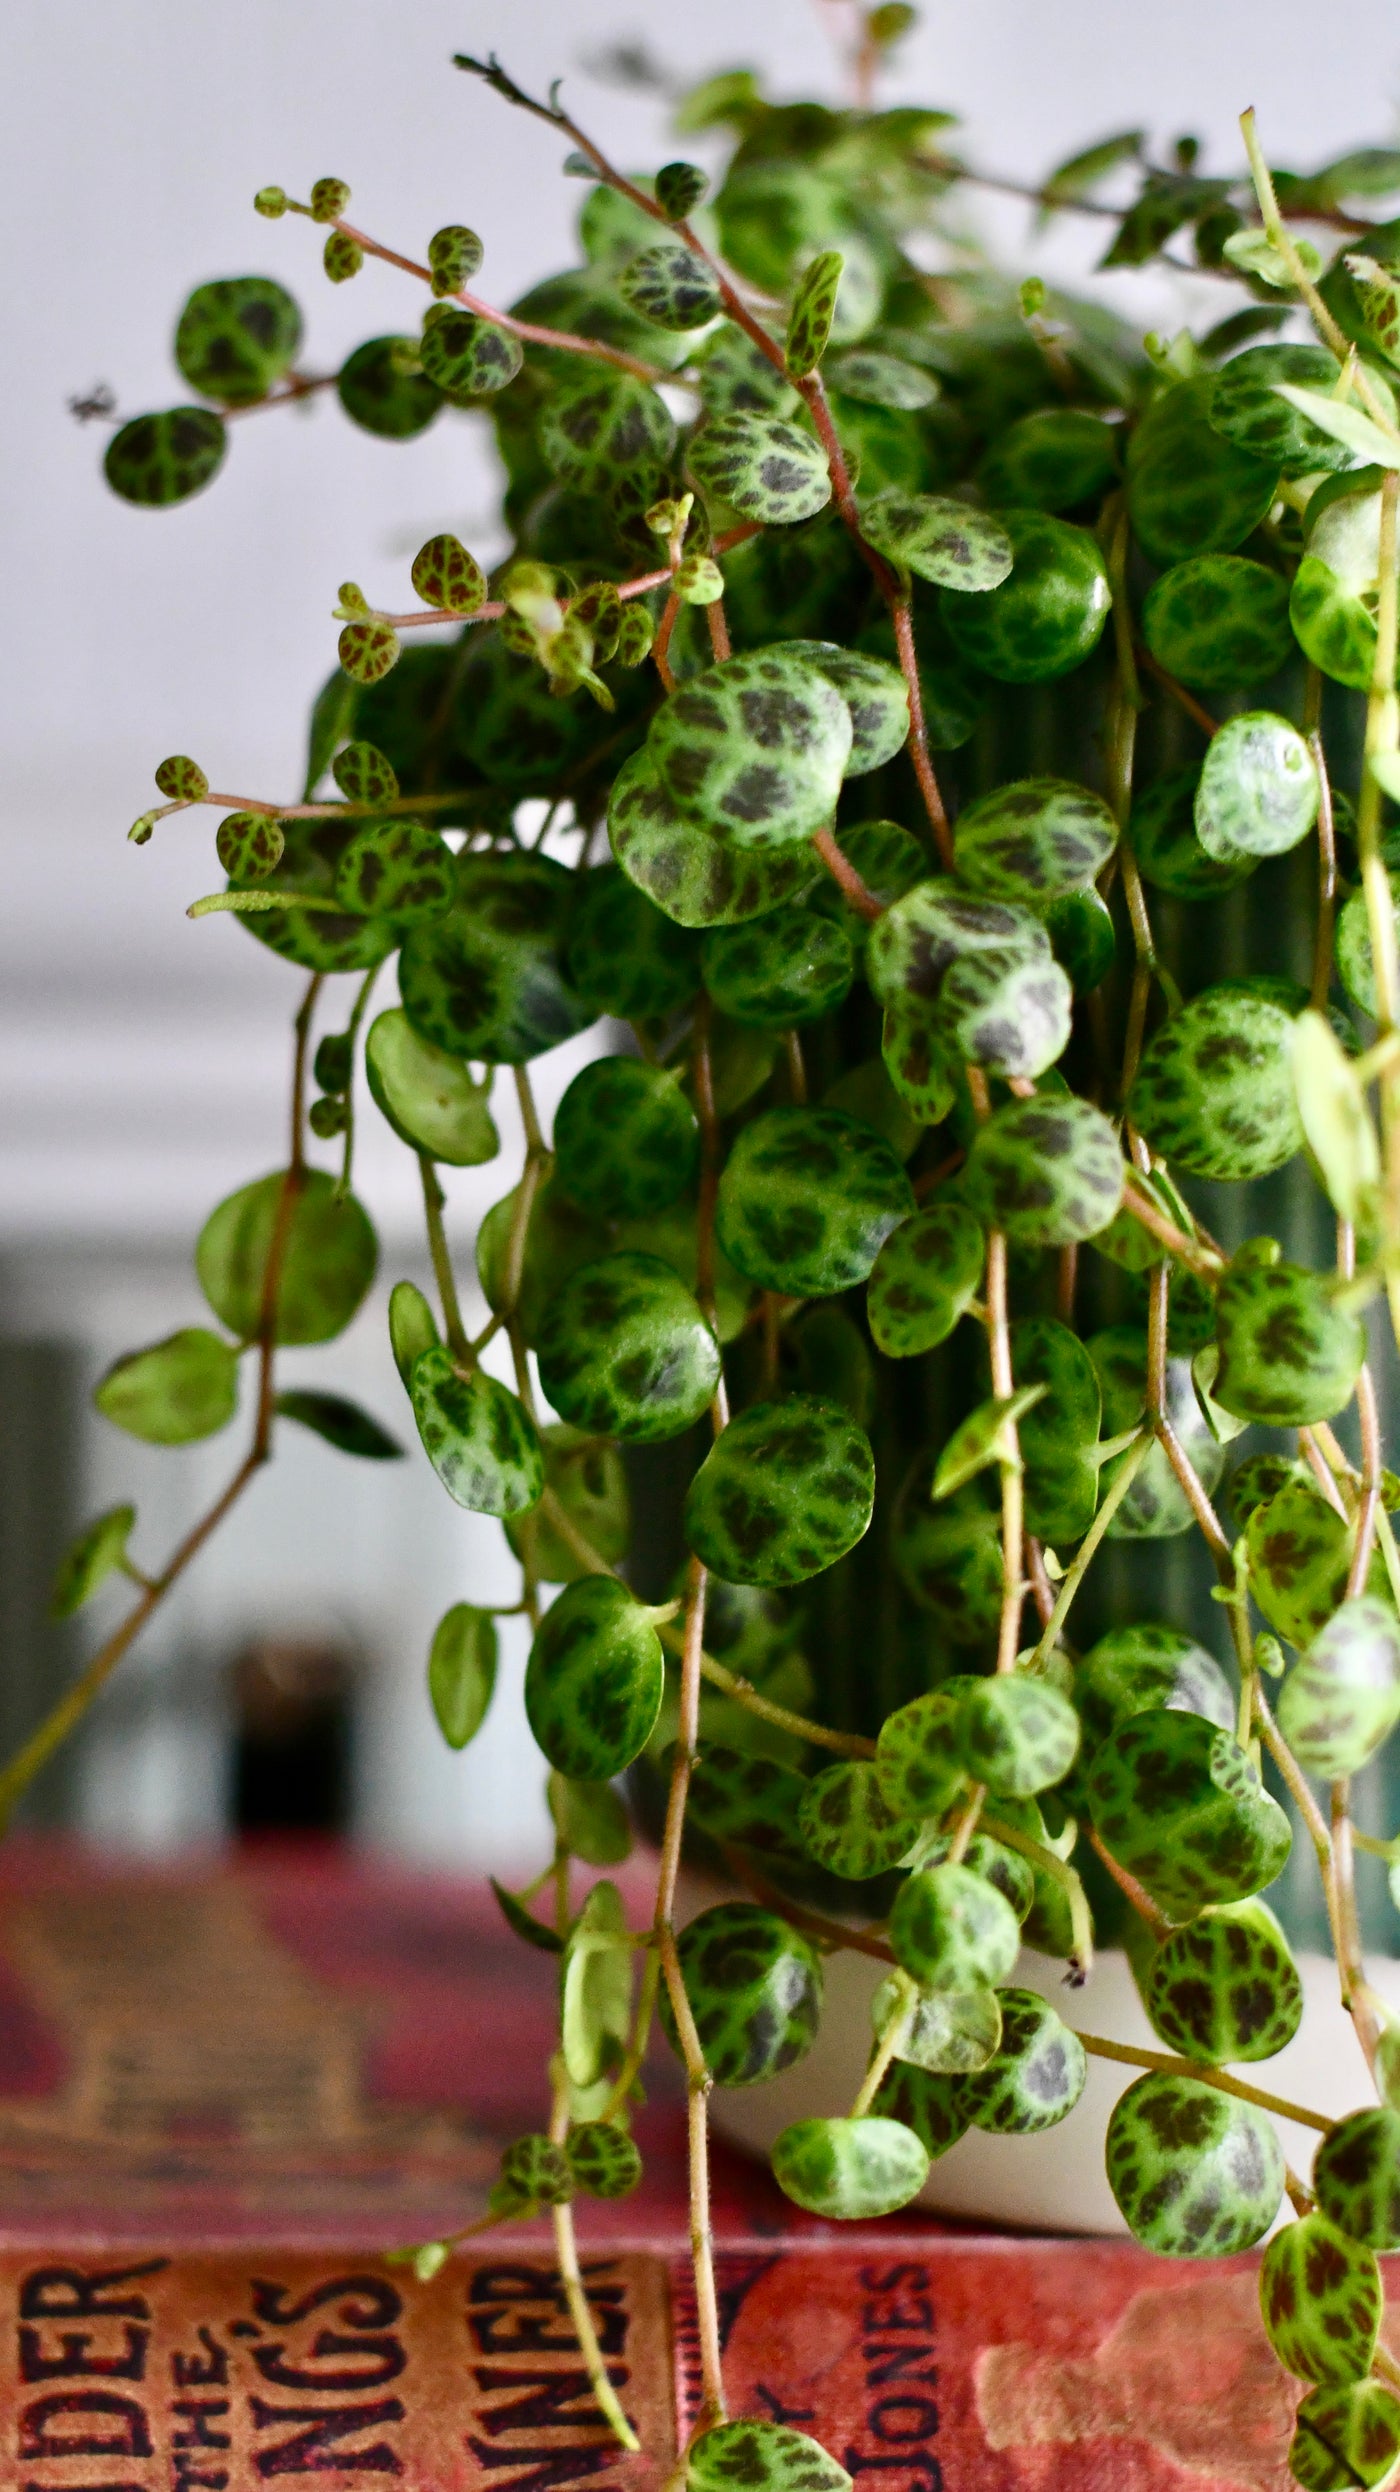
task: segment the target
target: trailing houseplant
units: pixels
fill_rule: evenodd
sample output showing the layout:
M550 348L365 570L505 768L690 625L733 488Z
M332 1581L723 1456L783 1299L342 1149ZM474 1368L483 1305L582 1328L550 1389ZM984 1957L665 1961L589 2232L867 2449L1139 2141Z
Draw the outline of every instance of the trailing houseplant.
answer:
M773 2169L797 2204L843 2218L896 2210L968 2124L1024 2134L1071 2114L1095 2049L1137 2065L1109 2125L1108 2176L1130 2229L1161 2252L1214 2257L1264 2238L1263 2316L1279 2356L1306 2386L1291 2463L1309 2486L1380 2482L1400 2457L1400 2367L1380 2343L1380 2251L1400 2245L1400 2036L1364 1974L1354 1854L1400 1848L1354 1827L1350 1783L1400 1722L1400 1572L1363 1311L1400 1318L1400 975L1385 798L1400 799L1396 690L1400 231L1359 211L1400 188L1400 156L1371 149L1307 176L1270 170L1246 114L1247 176L1208 176L1187 140L1159 165L1134 132L1085 151L1030 196L1106 222L1105 267L1185 260L1223 283L1216 326L1143 343L1107 309L1002 277L955 240L965 184L946 113L875 109L868 83L911 12L858 9L854 103L775 105L741 72L683 98L677 126L733 138L719 183L682 158L629 179L560 104L526 95L494 59L456 64L555 130L584 180L583 262L502 311L475 291L481 241L449 223L418 259L361 231L340 178L254 204L320 224L332 282L382 257L426 295L417 332L365 341L335 374L302 371L297 305L266 277L199 286L175 333L189 403L115 430L105 472L129 503L172 505L212 480L239 420L321 391L377 436L407 439L454 407L495 428L512 551L492 575L449 533L421 547L403 613L341 587L339 666L316 699L301 799L217 793L192 758L171 757L131 838L209 804L226 885L189 912L231 911L298 971L288 1160L210 1214L196 1264L214 1319L118 1361L97 1406L136 1437L175 1445L231 1422L243 1361L254 1370L252 1439L223 1496L155 1573L130 1556L131 1508L104 1514L70 1552L55 1598L69 1612L119 1569L138 1587L132 1610L0 1783L11 1806L293 1421L368 1459L397 1447L338 1395L278 1389L277 1349L343 1331L374 1279L375 1233L350 1184L359 1083L420 1165L436 1305L407 1280L390 1297L391 1342L425 1452L452 1498L504 1521L534 1635L524 1699L549 1770L556 1853L530 1888L497 1894L513 1930L559 1957L561 2021L548 2127L508 2150L488 2221L552 2207L561 2269L601 2407L628 2442L581 2291L569 2202L635 2182L629 2108L658 2014L687 2073L704 2413L685 2462L695 2484L848 2480L795 2431L726 2417L707 2218L707 2097L789 2066L817 2031L824 1956L851 1946L886 1965L860 2094L779 2138ZM1336 2123L1232 2073L1285 2045L1302 2009L1290 1944L1264 1901L1296 1833L1313 1848L1341 1985L1378 2098ZM1023 1934L1082 1982L1097 1940L1128 1945L1162 2051L1107 2046L1014 1977ZM493 1081L514 1084L526 1157L475 1241L489 1322L467 1337L438 1171L494 1157ZM1212 1562L1229 1671L1140 1584L1084 1630L1107 1560L1190 1533ZM454 1747L480 1727L496 1675L493 1613L459 1603L432 1641L430 1697ZM618 1043L572 1081L546 1139L527 1066L604 1016ZM605 1870L626 1856L631 1810L659 1845L654 1914L634 1930ZM676 1930L676 1877L689 1844L734 1892ZM1285 2166L1275 2114L1322 2134L1309 2181ZM1270 1236L1252 1186L1295 1170ZM1321 1209L1333 1243L1307 1260L1298 1241Z

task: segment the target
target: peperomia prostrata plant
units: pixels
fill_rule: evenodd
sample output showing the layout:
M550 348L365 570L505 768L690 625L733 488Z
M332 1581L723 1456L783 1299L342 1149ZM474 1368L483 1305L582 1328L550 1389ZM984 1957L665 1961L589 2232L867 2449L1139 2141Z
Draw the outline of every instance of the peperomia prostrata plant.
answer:
M422 1445L449 1496L504 1523L534 1638L523 1691L558 1840L537 1880L497 1896L512 1931L558 1957L561 2017L547 2126L509 2148L486 2223L551 2209L562 2276L600 2407L631 2446L580 2285L570 2201L636 2185L629 2113L657 2018L685 2066L704 2405L684 2466L694 2487L850 2481L789 2426L727 2418L707 2215L708 2095L776 2075L813 2043L827 1955L850 1946L886 1965L857 2098L783 2132L773 2169L799 2206L846 2219L902 2208L966 2128L1027 2134L1073 2114L1090 2054L1134 2070L1109 2124L1108 2177L1129 2228L1163 2253L1218 2257L1262 2240L1264 2322L1304 2395L1291 2462L1316 2491L1387 2479L1400 2458L1400 2366L1380 2343L1380 2252L1400 2247L1400 2034L1363 1967L1354 1855L1400 1849L1354 1826L1350 1783L1400 1723L1400 1572L1364 1312L1400 1321L1400 788L1396 685L1400 228L1364 211L1400 189L1400 153L1369 148L1309 175L1270 171L1246 113L1247 174L1206 175L1190 139L1157 162L1137 132L1092 147L1028 193L1042 212L1105 220L1104 268L1183 264L1221 282L1217 325L1143 343L1110 309L1002 276L970 251L948 113L874 107L869 81L913 12L858 7L852 104L771 104L747 71L717 76L681 102L677 127L734 141L718 182L684 159L629 179L561 105L524 94L494 58L456 64L556 131L584 193L581 264L502 311L476 291L484 244L456 222L404 253L359 229L343 179L257 193L258 212L319 223L333 283L379 257L403 271L410 331L367 340L332 374L302 369L299 309L271 278L200 285L175 332L188 403L115 430L105 472L129 503L168 506L209 484L244 417L323 391L376 436L406 440L453 410L495 430L511 553L491 573L449 532L422 545L402 613L341 587L339 665L316 699L301 799L217 793L193 759L168 758L132 838L209 804L226 885L189 912L231 911L299 973L287 1163L211 1213L196 1258L213 1319L118 1361L97 1406L137 1438L177 1445L231 1423L243 1359L254 1367L252 1441L218 1504L153 1572L129 1557L130 1506L102 1515L69 1554L55 1600L68 1613L120 1569L136 1603L0 1783L11 1806L267 1458L281 1416L371 1460L398 1450L377 1422L333 1393L278 1391L277 1349L340 1334L373 1283L376 1237L350 1183L360 1085L420 1166L436 1306L408 1280L390 1298L391 1344ZM1342 1991L1379 2099L1336 2123L1234 2074L1292 2039L1304 1999L1287 1936L1265 1901L1298 1828L1313 1848ZM490 1088L509 1068L526 1156L475 1240L489 1322L467 1336L438 1172L496 1156ZM1094 1616L1096 1561L1194 1533L1213 1561L1224 1664L1149 1592ZM1097 1941L1128 1945L1161 2051L1102 2041L1023 1981L1022 1940L1083 1982ZM497 1675L494 1613L459 1602L432 1639L430 1699L453 1747L480 1729ZM528 1066L603 1018L614 1044L570 1083L547 1140ZM612 1880L639 1819L658 1843L654 1912L636 1929ZM727 1881L731 1897L674 1926L682 1851ZM1310 2179L1285 2164L1276 2117L1322 2133ZM1292 1165L1296 1182L1264 1235L1252 1184ZM628 1486L647 1476L649 1522L633 1535ZM452 2244L402 2252L431 2278Z

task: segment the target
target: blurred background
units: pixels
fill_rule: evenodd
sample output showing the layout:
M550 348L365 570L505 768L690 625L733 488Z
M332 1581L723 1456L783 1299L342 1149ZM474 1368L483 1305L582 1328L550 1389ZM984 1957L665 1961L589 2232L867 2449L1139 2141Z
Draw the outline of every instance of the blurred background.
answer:
M281 278L304 304L307 369L330 369L358 339L417 320L413 282L371 261L352 287L330 288L306 223L255 219L254 188L342 175L368 230L413 252L441 222L470 222L487 242L481 289L500 303L572 259L581 185L559 178L562 144L449 67L452 50L497 48L527 86L565 76L569 103L630 170L673 156L664 94L620 84L608 48L640 41L680 89L716 67L751 65L777 96L836 94L839 10L818 0L495 0L253 0L191 9L185 0L10 0L1 164L10 376L0 414L0 569L6 604L0 901L0 1758L10 1754L123 1608L118 1590L61 1631L44 1618L53 1565L80 1521L123 1497L139 1506L135 1555L156 1564L231 1468L230 1438L175 1452L137 1445L90 1414L90 1385L114 1355L202 1317L191 1244L214 1202L279 1162L295 979L228 917L188 924L183 908L217 881L207 815L176 822L139 852L123 839L164 753L192 752L223 788L291 797L300 786L307 706L333 661L335 585L348 575L394 606L413 550L436 529L453 528L488 565L499 553L494 462L484 422L452 411L408 445L372 440L323 401L239 426L219 489L167 514L116 503L100 482L104 428L75 422L66 405L106 384L124 416L175 402L169 335L183 297L199 280L256 270ZM420 1460L364 1466L285 1426L276 1460L114 1679L85 1732L34 1793L31 1814L124 1847L155 1852L300 1819L424 1861L533 1866L543 1837L542 1774L520 1711L521 1638L503 1637L502 1689L483 1737L460 1758L444 1748L427 1707L423 1666L432 1625L451 1600L511 1600L516 1580L496 1526L453 1508ZM1393 142L1400 113L1400 24L1392 0L1356 0L1340 19L1295 0L1177 0L1165 11L1109 0L982 0L976 9L929 5L884 94L958 110L966 153L984 169L1036 180L1077 145L1143 122L1160 149L1185 130L1200 135L1206 170L1236 166L1238 111L1256 104L1273 160L1313 165L1353 143ZM352 1394L401 1435L412 1433L386 1344L384 1297L421 1259L413 1164L367 1108L356 1177L383 1239L380 1285L351 1332L327 1352L289 1354L285 1377ZM1075 281L1091 268L1099 232L1071 218L1033 238L1026 208L1004 201L966 211L1027 268ZM469 1245L479 1214L509 1185L519 1139L502 1104L503 1161L448 1177L463 1291L476 1298ZM1104 284L1142 326L1173 327L1203 307L1203 283L1118 273ZM538 1089L549 1109L582 1058L572 1047L542 1061Z

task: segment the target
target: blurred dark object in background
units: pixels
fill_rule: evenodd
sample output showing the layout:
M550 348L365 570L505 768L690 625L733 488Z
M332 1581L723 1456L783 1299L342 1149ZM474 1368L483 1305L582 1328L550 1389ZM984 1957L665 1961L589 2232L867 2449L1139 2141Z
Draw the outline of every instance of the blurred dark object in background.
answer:
M231 1754L231 1822L238 1836L276 1832L345 1834L350 1816L355 1659L343 1646L311 1638L267 1637L247 1646L235 1659L231 1671L235 1722Z

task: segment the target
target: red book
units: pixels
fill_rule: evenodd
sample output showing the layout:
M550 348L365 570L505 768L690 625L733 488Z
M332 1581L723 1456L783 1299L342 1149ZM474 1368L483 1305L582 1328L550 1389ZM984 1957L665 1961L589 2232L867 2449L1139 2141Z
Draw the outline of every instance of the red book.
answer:
M630 2201L577 2207L586 2278L606 2361L645 2451L625 2457L593 2414L544 2224L502 2227L422 2285L381 2251L455 2230L481 2211L504 2142L544 2121L544 2069L554 2033L555 1965L507 1934L484 1888L327 1855L269 1855L172 1875L102 1868L74 1853L11 1848L0 1881L0 2483L26 2492L250 2492L265 2485L445 2492L658 2492L696 2407L694 2332L687 2259L683 2105L675 2064L658 2056L637 2127L647 2178ZM731 2409L788 2421L820 2438L869 2492L1283 2492L1295 2388L1276 2367L1258 2319L1254 2260L1166 2265L1126 2245L988 2237L917 2215L850 2229L792 2209L762 2169L715 2143L714 2218Z

